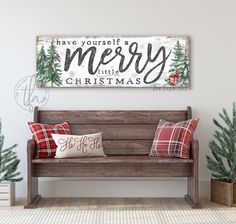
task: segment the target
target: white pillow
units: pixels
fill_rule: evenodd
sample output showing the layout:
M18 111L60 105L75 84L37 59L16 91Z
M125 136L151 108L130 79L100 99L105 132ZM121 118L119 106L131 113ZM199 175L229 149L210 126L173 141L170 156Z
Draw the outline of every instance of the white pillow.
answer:
M96 134L76 135L55 134L52 134L52 138L53 138L57 146L55 158L63 158L82 157L90 157L94 156L95 157L102 156L106 156L103 150L102 141L102 133L94 133Z

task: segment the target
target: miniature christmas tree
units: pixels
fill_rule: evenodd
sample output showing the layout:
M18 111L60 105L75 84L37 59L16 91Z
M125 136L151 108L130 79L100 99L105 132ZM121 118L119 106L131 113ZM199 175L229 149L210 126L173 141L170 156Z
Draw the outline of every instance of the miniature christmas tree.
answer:
M47 64L46 68L47 68L46 72L47 74L45 80L47 82L51 82L51 86L53 86L55 83L56 86L60 86L62 81L61 81L60 77L61 73L60 64L60 57L56 50L56 46L54 45L53 41L52 41L50 46L48 50L47 59Z
M223 180L229 182L234 182L236 179L236 110L235 103L233 103L232 118L230 118L226 110L224 108L222 113L219 113L220 118L224 121L224 125L220 124L217 120L213 119L213 121L217 129L214 134L214 139L210 141L209 146L211 150L213 157L206 156L208 164L207 166L212 172L212 177L218 179Z
M46 74L47 70L46 68L47 64L47 58L46 53L44 49L44 46L42 46L39 52L37 59L37 74L36 72L37 81L41 87L46 85L44 84L46 83L48 78L47 77L47 72Z
M1 133L1 120L0 122L0 181L11 181L15 182L20 181L24 178L18 177L20 174L20 172L17 172L18 164L19 166L20 161L17 157L16 152L12 150L18 145L15 144L9 148L3 149L4 140L4 136Z

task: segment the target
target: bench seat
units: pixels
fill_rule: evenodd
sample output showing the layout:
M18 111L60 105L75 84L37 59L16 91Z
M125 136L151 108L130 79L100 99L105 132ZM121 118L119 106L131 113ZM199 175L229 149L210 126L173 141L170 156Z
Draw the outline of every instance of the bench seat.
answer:
M136 155L125 155L127 156L115 155L117 156L98 157L76 158L56 159L52 158L46 159L32 159L32 164L34 167L34 171L33 176L40 177L108 177L191 177L191 168L193 163L193 159L165 158L159 158L142 155L134 156Z
M55 164L55 163L80 164L98 164L102 163L102 164L106 163L111 164L117 163L120 164L126 163L135 164L143 164L141 163L150 164L162 163L171 164L178 164L193 163L193 159L168 158L154 157L139 155L135 156L131 155L119 156L121 155L117 155L113 156L101 157L96 157L76 158L72 158L56 159L52 158L44 159L32 159L32 163L46 163L46 164L50 163Z

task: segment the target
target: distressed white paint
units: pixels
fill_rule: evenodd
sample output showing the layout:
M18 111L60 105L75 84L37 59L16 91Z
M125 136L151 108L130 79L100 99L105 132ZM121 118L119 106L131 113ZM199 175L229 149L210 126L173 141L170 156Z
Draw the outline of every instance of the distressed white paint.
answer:
M174 48L178 40L184 52L187 56L189 65L189 37L148 36L142 37L53 37L43 36L37 38L37 51L38 55L43 46L47 54L52 42L56 48L57 53L60 60L61 75L59 76L62 82L59 86L53 84L53 87L189 87L189 83L182 83L178 85L170 85L169 76L174 73L170 71L171 65L174 58ZM51 82L47 81L45 87L52 87ZM42 87L39 81L37 86Z

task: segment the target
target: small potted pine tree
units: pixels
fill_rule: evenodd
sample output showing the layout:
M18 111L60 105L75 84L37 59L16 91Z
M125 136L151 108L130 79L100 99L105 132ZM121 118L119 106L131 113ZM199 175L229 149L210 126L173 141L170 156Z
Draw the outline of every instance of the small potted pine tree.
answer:
M16 152L12 150L18 145L15 144L9 148L3 149L4 141L4 135L2 135L1 130L1 120L0 123L0 206L10 206L14 204L15 198L15 182L20 181L24 178L20 177L19 178L20 172L16 172L20 161L17 157Z
M219 113L219 117L222 119L223 123L218 122L215 118L213 120L214 125L215 123L216 129L214 133L213 138L209 143L209 146L211 150L212 157L206 155L207 161L207 166L212 173L211 186L211 200L215 202L223 204L229 206L236 206L236 110L235 103L233 103L232 116L231 118L225 109L223 109L222 113Z

